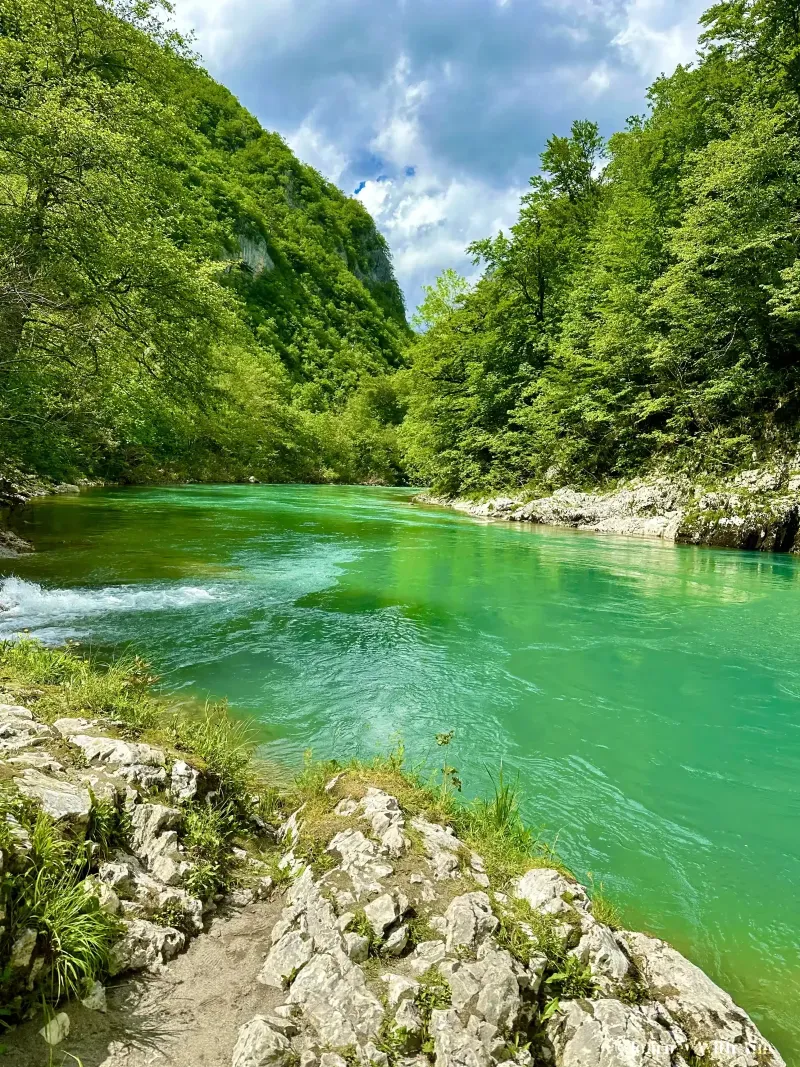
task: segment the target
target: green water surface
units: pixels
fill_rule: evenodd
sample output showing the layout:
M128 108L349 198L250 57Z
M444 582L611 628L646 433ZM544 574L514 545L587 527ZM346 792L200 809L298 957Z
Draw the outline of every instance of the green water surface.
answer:
M15 521L40 551L30 558L0 561L0 633L28 628L53 642L72 636L102 642L130 642L156 665L169 689L229 700L236 710L265 724L263 754L295 763L308 746L318 755L347 757L386 749L399 731L414 758L429 754L435 731L456 730L451 756L471 793L485 791L502 759L507 774L518 772L526 816L549 835L580 878L590 871L621 904L628 924L666 937L708 971L751 1013L790 1063L800 1063L800 669L796 650L800 618L800 562L785 556L714 551L514 524L480 523L446 511L409 506L409 492L383 489L257 486L98 491L37 502Z

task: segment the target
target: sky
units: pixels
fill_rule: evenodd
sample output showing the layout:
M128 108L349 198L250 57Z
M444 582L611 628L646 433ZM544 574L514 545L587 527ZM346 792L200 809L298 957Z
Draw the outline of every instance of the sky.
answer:
M280 132L299 157L364 204L387 239L410 314L441 270L451 266L470 277L476 273L465 246L512 225L529 177L537 172L539 155L551 133L566 134L574 118L593 118L606 136L623 127L626 117L646 111L646 87L661 73L693 60L705 0L176 0L176 18L181 29L195 31L194 45L211 75L229 87L266 128Z

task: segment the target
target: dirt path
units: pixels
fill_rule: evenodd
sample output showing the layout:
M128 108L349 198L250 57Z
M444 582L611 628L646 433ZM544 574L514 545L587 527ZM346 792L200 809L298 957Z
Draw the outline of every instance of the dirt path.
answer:
M70 1005L71 1035L52 1055L38 1032L41 1020L21 1026L4 1040L7 1050L2 1062L11 1067L58 1067L79 1062L86 1067L228 1067L239 1027L258 1013L271 1008L281 1000L281 994L258 983L256 977L270 946L270 932L283 903L281 895L271 901L255 903L226 917L218 916L207 933L194 940L187 952L168 965L162 974L126 980L108 988L108 1013L89 1011L80 1005Z

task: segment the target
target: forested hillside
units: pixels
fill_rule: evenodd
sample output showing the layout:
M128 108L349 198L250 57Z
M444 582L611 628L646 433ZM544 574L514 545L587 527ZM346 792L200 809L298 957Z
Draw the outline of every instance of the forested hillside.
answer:
M90 476L127 480L162 480L169 477L295 479L392 480L397 477L396 426L402 414L390 375L403 361L408 334L402 300L385 243L364 208L298 161L278 135L264 131L230 94L206 75L180 38L163 27L157 5L147 2L96 3L92 0L0 0L0 457L6 471L16 468L61 480Z
M475 243L471 250L486 271L471 291L450 271L431 289L419 315L428 329L414 349L410 411L403 430L411 475L449 493L476 493L521 486L585 485L657 469L723 473L798 447L800 408L800 11L796 0L735 0L714 5L704 17L699 62L658 80L649 91L649 110L604 144L592 122L575 122L569 137L551 137L511 234Z

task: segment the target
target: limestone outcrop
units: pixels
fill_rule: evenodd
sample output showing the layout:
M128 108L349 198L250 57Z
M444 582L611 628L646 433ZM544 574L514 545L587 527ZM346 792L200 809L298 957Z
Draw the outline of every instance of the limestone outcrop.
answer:
M238 1067L651 1067L785 1067L783 1059L741 1008L703 972L663 941L639 933L613 929L596 918L589 893L564 870L535 857L517 877L496 886L482 857L449 827L402 805L400 798L360 773L341 772L289 815L273 835L277 864L272 877L261 862L236 845L237 858L254 876L227 896L204 902L188 890L194 867L182 841L186 806L208 788L202 770L158 747L101 733L100 723L63 718L50 727L21 705L0 706L0 737L7 783L78 835L104 802L85 780L97 775L126 815L127 841L101 857L85 880L84 888L121 926L108 968L112 979L147 971L150 982L163 982L164 1011L175 997L181 1026L189 1004L207 1005L205 986L213 983L202 950L190 979L169 984L180 954L213 938L206 925L220 904L241 915L248 945L259 960L245 994L236 991L237 1026L213 1062ZM119 1038L126 1021L111 1019L105 1067L195 1064L191 1049L153 1060L148 1050ZM23 987L37 974L42 950L36 928L19 930L8 960L9 975ZM54 1045L69 1039L68 1055L84 1060L78 1005L68 1005L34 1039ZM34 847L24 828L9 815L3 829L2 870L23 871ZM102 986L95 982L80 999L81 1008L106 1019L110 1009ZM11 762L27 750L44 758L40 768ZM95 1056L98 1025L87 1028Z
M800 552L800 473L793 469L800 464L794 462L775 469L744 471L720 484L694 482L685 477L660 477L623 484L605 491L585 492L562 486L550 495L530 497L502 495L480 502L422 494L415 499L419 502L449 506L476 517L576 528L584 531L661 539L669 542L776 552Z

